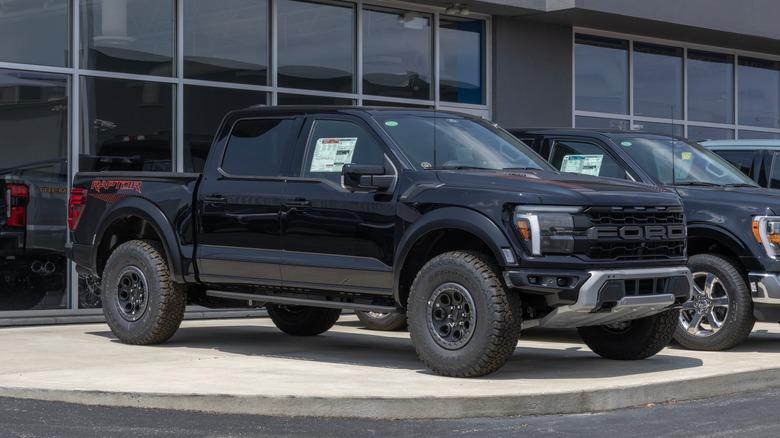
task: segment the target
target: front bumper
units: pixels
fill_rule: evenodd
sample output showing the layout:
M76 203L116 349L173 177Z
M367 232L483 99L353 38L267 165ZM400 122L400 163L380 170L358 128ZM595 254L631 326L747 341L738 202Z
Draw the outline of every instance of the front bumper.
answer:
M573 303L558 306L551 312L540 318L523 322L523 328L538 326L542 327L565 328L609 324L651 316L690 300L692 295L692 278L690 270L686 267L663 267L582 272L568 290L561 290L557 287L551 288L547 294L537 287L528 287L529 277L537 277L541 274L518 271L506 271L504 276L508 286L523 289L531 293L556 296L551 302L563 303L561 295L573 297ZM555 275L542 278L559 278Z
M776 273L758 272L748 273L749 286L753 303L753 313L757 320L762 321L780 321L780 274Z

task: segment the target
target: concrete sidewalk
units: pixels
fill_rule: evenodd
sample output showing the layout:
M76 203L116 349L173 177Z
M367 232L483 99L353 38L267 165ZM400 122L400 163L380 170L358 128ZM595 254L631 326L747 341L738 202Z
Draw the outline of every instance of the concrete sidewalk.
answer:
M102 405L165 408L265 415L379 418L464 418L589 412L679 400L688 400L780 385L780 324L758 323L745 344L726 352L695 352L674 345L643 361L611 361L598 357L586 347L572 330L529 330L524 333L514 355L502 369L483 378L463 379L434 376L418 359L406 332L376 332L363 329L354 315L344 315L330 332L311 338L292 337L277 330L267 318L207 320L186 320L171 341L157 346L131 346L118 342L105 324L93 324L0 328L0 396Z

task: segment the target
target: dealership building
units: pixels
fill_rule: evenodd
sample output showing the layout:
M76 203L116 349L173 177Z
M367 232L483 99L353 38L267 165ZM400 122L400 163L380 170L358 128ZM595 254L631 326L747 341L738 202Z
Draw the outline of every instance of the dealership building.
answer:
M63 255L68 236L66 214L69 185L74 172L142 159L144 171L200 171L214 131L227 111L259 104L380 105L454 110L482 116L506 127L556 126L598 127L672 133L695 139L780 138L780 7L775 0L500 0L453 2L253 0L0 0L0 190L0 325L87 320L101 316L95 285L77 275Z

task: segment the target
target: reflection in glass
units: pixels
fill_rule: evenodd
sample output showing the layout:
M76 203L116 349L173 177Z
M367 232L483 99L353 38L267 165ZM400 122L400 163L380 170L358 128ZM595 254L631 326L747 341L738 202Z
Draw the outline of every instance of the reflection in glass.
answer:
M432 69L432 35L430 15L407 11L386 12L382 11L363 10L363 90L364 94L419 99L431 99L430 81Z
M622 114L629 114L628 57L628 41L587 35L577 35L575 45L575 106L577 110Z
M87 69L128 73L145 74L170 77L174 75L172 64L173 48L173 0L81 0L81 67Z
M189 0L183 3L184 11L184 77L196 79L266 85L267 79L269 26L268 19L268 0L224 0L217 2L210 0Z
M485 99L484 80L484 67L485 63L484 44L484 22L480 20L460 20L440 18L440 25L439 59L440 65L440 100L450 102L473 104L484 104Z
M355 105L355 101L351 99L340 98L321 96L307 95L279 94L277 98L277 104L280 105Z
M684 132L684 126L679 124L662 123L643 121L635 121L632 126L632 130L676 135L683 136Z
M354 63L354 7L321 4L291 0L278 0L278 86L285 87L352 93L353 89Z
M780 133L765 132L761 131L745 130L739 130L739 135L738 133L740 139L780 139Z
M580 128L612 129L621 130L630 130L631 128L630 122L627 120L607 118L576 116L575 119L575 127Z
M68 140L68 77L64 75L8 70L0 70L0 146L3 156L0 166L0 311L67 308L66 281L66 260L63 252L67 237L66 210L68 193L67 162Z
M734 105L733 55L722 54L695 50L688 50L688 120L702 121L716 123L734 123L733 113Z
M172 85L154 82L96 78L82 78L82 91L81 126L85 128L82 134L81 157L79 165L79 171L125 170L130 171L173 171L172 160Z
M689 125L688 130L687 138L696 141L713 140L730 139L734 139L734 132L732 129L698 126Z
M780 62L744 57L739 57L738 68L738 86L739 124L772 128L780 128Z
M202 172L212 139L223 117L230 111L260 104L267 104L267 94L263 92L244 90L194 86L185 86L184 93L184 142L183 159L185 172Z
M683 61L681 48L670 47L636 42L633 47L634 53L634 85L634 115L649 116L681 120L683 113Z
M47 1L6 1L0 2L0 60L7 62L15 62L63 67L69 65L70 57L68 49L69 35L69 26L68 1L62 0L51 0Z

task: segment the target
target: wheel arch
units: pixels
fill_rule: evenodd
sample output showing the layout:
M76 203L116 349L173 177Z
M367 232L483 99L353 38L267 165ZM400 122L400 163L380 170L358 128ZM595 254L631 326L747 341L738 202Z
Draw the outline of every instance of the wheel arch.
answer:
M139 198L127 198L115 204L114 208L109 210L100 221L101 225L94 238L97 244L93 246L93 261L97 274L101 276L110 253L119 245L130 240L141 239L158 241L162 244L171 275L176 282L184 282L181 248L169 220L162 210L150 202Z
M745 262L755 258L742 240L731 232L722 228L704 224L688 225L688 256L699 254L716 254L734 259L740 266L743 271L751 270L752 266L745 266Z
M427 261L439 254L455 250L473 250L488 254L495 259L499 266L509 265L502 255L502 249L511 249L512 245L497 224L482 214L472 210L453 207L449 207L436 210L426 214L416 221L407 231L399 244L395 259L400 269L395 269L394 282L395 299L399 306L406 308L410 287L417 273Z

